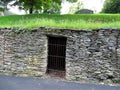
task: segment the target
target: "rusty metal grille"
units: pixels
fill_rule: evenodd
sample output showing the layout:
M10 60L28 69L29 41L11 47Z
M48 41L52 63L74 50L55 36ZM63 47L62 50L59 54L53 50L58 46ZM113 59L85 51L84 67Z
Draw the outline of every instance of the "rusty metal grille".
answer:
M48 67L47 65L48 70L60 70L65 71L65 63L66 49L66 38L62 37L48 37Z

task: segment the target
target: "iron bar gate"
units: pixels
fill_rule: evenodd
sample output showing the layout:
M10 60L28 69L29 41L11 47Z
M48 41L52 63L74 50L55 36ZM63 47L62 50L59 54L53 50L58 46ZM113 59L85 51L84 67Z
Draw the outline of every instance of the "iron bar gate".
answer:
M66 49L66 42L67 38L63 37L53 37L49 36L48 39L48 62L47 69L50 70L56 70L65 71L65 63Z

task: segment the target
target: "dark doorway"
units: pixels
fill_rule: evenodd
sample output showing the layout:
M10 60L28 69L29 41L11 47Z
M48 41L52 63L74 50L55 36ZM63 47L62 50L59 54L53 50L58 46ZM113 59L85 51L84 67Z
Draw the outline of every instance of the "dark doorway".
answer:
M67 38L63 37L53 37L49 36L48 39L48 60L47 71L50 75L50 73L54 73L54 74L63 76L65 72L65 63L66 49L66 42Z

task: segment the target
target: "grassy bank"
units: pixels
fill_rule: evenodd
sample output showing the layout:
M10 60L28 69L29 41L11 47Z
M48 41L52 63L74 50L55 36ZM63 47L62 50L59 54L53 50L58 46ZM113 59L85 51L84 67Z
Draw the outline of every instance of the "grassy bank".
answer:
M41 14L43 15L36 14L32 14L30 15L20 15L4 16L0 16L0 27L15 27L32 28L36 28L42 26L46 26L62 28L72 28L79 29L90 28L88 29L97 28L120 28L120 15L118 14L101 14L85 15L47 15Z

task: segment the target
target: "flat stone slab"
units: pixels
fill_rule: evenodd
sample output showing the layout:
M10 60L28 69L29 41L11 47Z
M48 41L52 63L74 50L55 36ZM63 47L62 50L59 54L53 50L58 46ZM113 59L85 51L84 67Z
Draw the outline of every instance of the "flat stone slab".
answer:
M120 86L111 86L99 85L87 84L83 84L72 82L68 82L56 80L46 80L42 79L30 78L20 77L10 76L0 75L0 90L120 90Z

